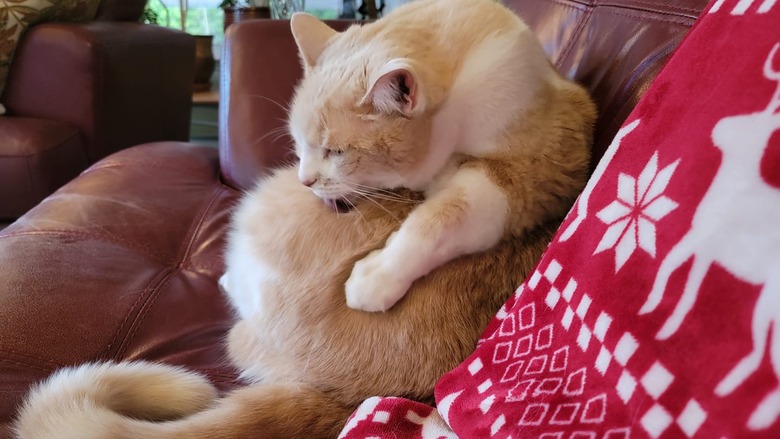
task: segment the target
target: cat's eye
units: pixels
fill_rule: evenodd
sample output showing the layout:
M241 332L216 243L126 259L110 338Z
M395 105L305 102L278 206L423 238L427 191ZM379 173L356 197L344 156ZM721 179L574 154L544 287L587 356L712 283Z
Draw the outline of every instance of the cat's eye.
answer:
M328 158L331 155L340 156L342 155L344 151L343 150L335 149L325 149L324 156L324 158Z

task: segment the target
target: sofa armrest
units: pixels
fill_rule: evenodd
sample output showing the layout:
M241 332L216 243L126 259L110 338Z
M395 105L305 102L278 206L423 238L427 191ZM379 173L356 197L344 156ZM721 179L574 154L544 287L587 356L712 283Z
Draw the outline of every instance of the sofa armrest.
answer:
M220 156L222 173L226 182L237 188L249 188L264 172L290 160L291 139L283 134L286 129L287 111L295 86L302 74L296 46L291 33L289 22L284 20L250 20L230 26L226 34L221 64L221 78L219 119ZM334 20L327 23L337 30L344 30L355 22L347 20Z
M194 65L194 41L191 36L174 30L131 22L107 22L97 21L83 24L46 24L34 27L23 39L11 68L4 99L9 115L48 119L66 122L78 128L86 144L89 161L93 162L113 152L133 145L159 140L188 140Z

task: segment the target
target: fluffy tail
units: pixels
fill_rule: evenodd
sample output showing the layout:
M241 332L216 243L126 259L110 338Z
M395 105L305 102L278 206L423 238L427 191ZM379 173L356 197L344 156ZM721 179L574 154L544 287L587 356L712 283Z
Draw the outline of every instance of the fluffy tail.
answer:
M240 389L219 400L216 389L202 376L182 369L158 364L136 362L132 363L89 364L60 371L32 391L21 410L15 428L16 436L21 439L119 439L142 438L157 439L320 438L336 437L353 409L338 404L322 392L306 386L282 385L258 385Z

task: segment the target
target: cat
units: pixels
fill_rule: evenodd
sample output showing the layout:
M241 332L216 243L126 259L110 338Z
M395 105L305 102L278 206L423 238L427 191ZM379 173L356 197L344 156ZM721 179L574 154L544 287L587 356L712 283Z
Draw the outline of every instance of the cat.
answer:
M530 31L513 13L490 0L418 0L397 9L381 20L337 34L309 15L297 15L290 21L305 71L290 110L289 123L300 165L277 170L245 194L233 215L226 254L226 273L220 281L238 319L227 338L228 356L248 385L221 398L205 377L178 367L145 362L95 363L61 370L32 390L20 410L14 431L18 438L335 438L350 415L366 397L391 394L432 404L434 383L468 356L491 318L533 266L585 182L594 106L583 89L557 75ZM372 260L394 259L387 251L421 225L419 240L434 238L411 250L432 258L400 297L388 300L360 287L356 298L349 293ZM433 45L443 52L439 57L419 58L409 44ZM481 88L469 93L468 85Z
M405 187L426 193L426 201L413 211L384 246L357 262L346 284L347 305L365 311L386 311L402 298L414 281L456 257L485 250L496 244L507 233L518 236L547 217L562 215L569 207L569 201L586 177L591 129L597 111L584 89L560 76L548 60L531 30L514 13L490 0L422 0L407 5L375 23L339 34L311 16L296 16L291 24L306 74L292 103L289 125L301 161L299 179L330 205L374 188Z

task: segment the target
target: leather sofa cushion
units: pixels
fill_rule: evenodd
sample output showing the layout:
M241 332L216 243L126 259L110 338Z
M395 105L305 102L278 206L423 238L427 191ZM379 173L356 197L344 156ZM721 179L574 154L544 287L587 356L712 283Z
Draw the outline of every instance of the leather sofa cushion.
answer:
M20 0L10 4L4 3L3 9L7 9L8 13L4 15L3 20L4 29L0 36L0 96L2 94L8 74L9 67L14 57L14 53L21 37L25 34L28 28L38 23L49 21L57 21L64 22L89 20L95 17L99 4L99 0L72 0L68 2L51 3L47 2L30 0Z
M0 122L0 130L3 134L3 149L0 155L0 200L5 200L0 206L0 219L17 217L35 205L47 195L73 178L88 165L83 143L76 128L65 123L40 119L14 117L14 118L1 117Z
M149 144L121 151L96 164L5 229L0 236L0 311L0 438L31 383L43 379L59 368L89 361L125 361L142 359L182 365L205 374L224 391L237 385L235 374L225 357L223 339L234 318L216 282L224 271L223 252L229 216L240 194L220 181L216 148L173 142Z

